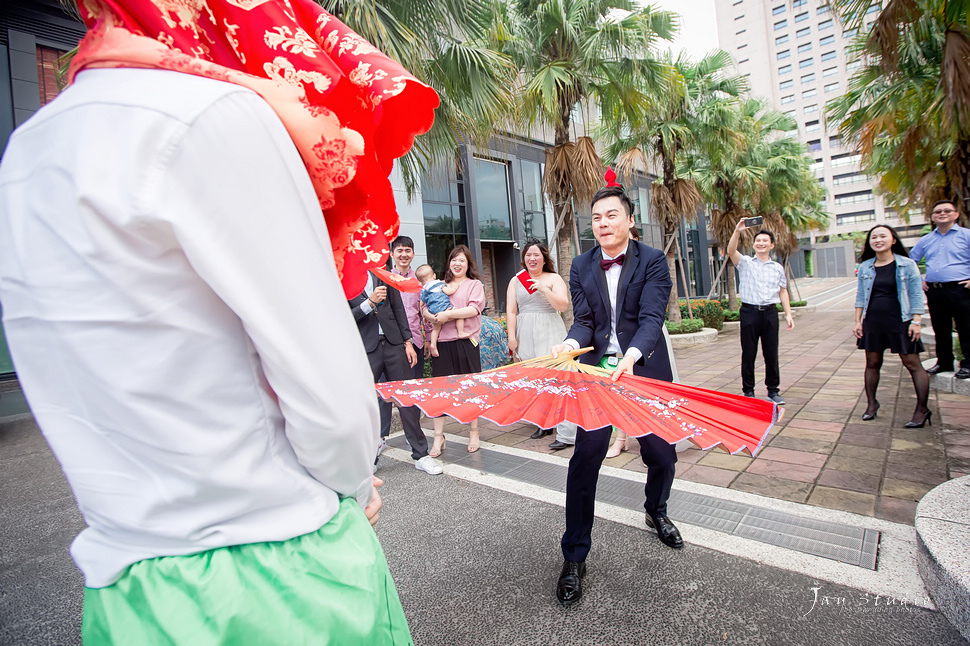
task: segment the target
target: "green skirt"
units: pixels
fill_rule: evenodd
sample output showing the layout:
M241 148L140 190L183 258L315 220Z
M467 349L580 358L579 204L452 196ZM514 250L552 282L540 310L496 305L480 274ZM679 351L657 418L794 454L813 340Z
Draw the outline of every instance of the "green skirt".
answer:
M285 541L257 543L226 547L191 555L154 558L135 563L110 587L84 590L83 642L88 646L107 644L225 645L306 644L363 645L412 644L408 626L380 544L361 509L353 499L343 499L337 514L317 531Z

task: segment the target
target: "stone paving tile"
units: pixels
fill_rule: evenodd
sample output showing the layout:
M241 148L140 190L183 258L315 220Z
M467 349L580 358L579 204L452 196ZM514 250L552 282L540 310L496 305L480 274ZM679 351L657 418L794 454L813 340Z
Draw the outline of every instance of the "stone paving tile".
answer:
M882 461L886 459L887 451L882 449L839 443L834 449L832 454L836 456L875 461Z
M728 487L739 474L734 471L704 466L695 464L685 475L683 479L689 481L718 486Z
M843 471L859 473L870 475L881 476L884 470L884 462L838 456L831 456L826 463L826 467Z
M881 496L877 498L877 503L875 516L879 518L903 524L914 525L917 502L895 498Z
M880 480L879 476L863 474L832 469L824 469L817 480L817 484L839 489L844 489L862 493L875 494L879 491Z
M708 452L695 448L691 448L677 453L678 462L696 463L704 457Z
M750 473L741 473L729 488L756 494L802 503L806 501L811 490L811 484Z
M829 454L835 445L835 438L831 441L824 441L786 436L780 436L773 439L770 444L771 447L824 454Z
M876 503L876 495L820 486L816 486L808 499L808 504L833 509L837 509L869 516L874 515Z
M822 431L786 426L779 432L779 436L820 441L821 442L833 443L839 440L840 434L827 431Z
M881 490L881 495L918 502L932 487L928 485L890 478L885 478Z
M790 427L797 427L811 430L826 431L837 433L842 431L843 427L843 424L831 422L822 422L806 419L799 418L795 419L791 419L787 425Z
M780 448L769 447L764 449L758 454L758 458L760 459L798 465L811 466L820 468L825 464L827 456L808 452L791 450Z
M843 433L839 442L845 444L880 449L889 449L891 441L889 437L876 435Z
M720 452L709 451L707 455L697 462L698 465L726 469L736 471L743 471L753 462L752 458L739 455L730 455L726 453Z
M753 462L748 468L746 473L750 474L754 474L787 480L792 480L807 483L813 483L819 476L822 467L817 467L793 464L784 462L777 462L764 459L760 459Z
M925 484L932 487L942 483L948 480L945 465L935 469L917 468L907 465L892 463L886 464L885 477L900 480Z
M835 422L844 423L846 419L846 413L836 412L838 413L810 410L804 410L798 413L798 419L835 423Z

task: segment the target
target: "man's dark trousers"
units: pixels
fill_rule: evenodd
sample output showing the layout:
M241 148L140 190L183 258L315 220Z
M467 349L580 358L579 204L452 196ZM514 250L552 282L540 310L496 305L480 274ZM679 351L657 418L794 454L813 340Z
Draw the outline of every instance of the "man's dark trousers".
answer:
M740 334L742 350L741 364L742 388L745 393L753 392L755 388L755 360L760 338L765 367L765 384L769 394L779 393L780 375L778 352L779 324L778 310L774 304L763 306L755 306L742 303L740 310Z
M381 437L388 437L391 422L392 404L382 399L379 400L380 423L381 423L380 432ZM411 374L407 379L418 379L423 378L424 362L423 348L414 347L417 357L416 365L411 370ZM388 378L385 374L380 377L379 383L387 381L396 381Z
M970 316L970 290L955 282L950 283L930 283L927 292L927 304L935 337L937 362L944 367L954 366L954 360L952 336L954 321L964 356L961 367L970 368Z
M574 453L568 465L566 495L569 503L566 507L566 529L561 542L564 559L571 561L585 561L591 546L591 534L594 516L595 494L599 470L609 448L612 426L590 431L578 428ZM667 502L676 471L676 451L673 445L652 434L635 439L639 442L641 458L648 468L645 489L645 511L652 516L665 516L667 512Z
M408 362L404 346L391 344L384 335L379 335L377 347L367 354L376 384L384 374L388 381L406 380L411 378L411 367ZM402 423L408 443L411 447L413 459L419 459L428 455L427 439L420 427L420 410L415 406L399 407ZM388 428L390 424L390 405L388 405Z
M405 343L412 338L403 304L399 292L370 274L375 289L382 285L386 287L386 299L366 314L362 308L368 298L366 293L362 293L347 302L357 323L359 331L376 384L383 375L390 382L411 379L412 370L407 360ZM428 455L426 437L420 426L420 411L415 407L401 407L400 411L404 432L412 451L412 457L417 460Z
M637 347L644 357L632 367L635 375L669 381L672 377L666 343L661 332L667 301L672 285L665 254L632 240L627 249L617 288L615 331L622 350ZM595 494L599 470L609 446L610 427L587 431L578 428L576 442L567 473L566 496L566 528L561 541L564 559L568 561L585 561L591 546L591 532L594 519ZM575 258L571 269L569 284L575 319L567 336L583 347L592 346L593 350L577 358L582 363L597 365L606 356L613 322L606 276L601 266L601 247L597 247ZM676 470L677 454L673 446L653 434L638 439L644 463L648 468L644 506L647 513L655 516L666 515L666 503Z

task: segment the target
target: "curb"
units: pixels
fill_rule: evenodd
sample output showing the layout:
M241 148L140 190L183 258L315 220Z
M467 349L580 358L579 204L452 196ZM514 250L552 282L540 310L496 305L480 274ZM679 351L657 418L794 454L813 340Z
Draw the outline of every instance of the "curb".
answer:
M970 542L970 475L939 484L922 498L916 509L915 525L918 545L917 567L927 590L938 609L965 638L970 639L970 615L966 610L970 605L970 555L965 548Z
M943 372L933 375L929 375L930 379L930 387L939 392L954 393L970 397L970 379L955 379L955 372ZM923 367L927 369L933 367L936 363L936 358L923 360Z
M670 335L671 346L675 348L700 344L714 343L717 340L718 332L715 328L702 328L701 332L682 334Z

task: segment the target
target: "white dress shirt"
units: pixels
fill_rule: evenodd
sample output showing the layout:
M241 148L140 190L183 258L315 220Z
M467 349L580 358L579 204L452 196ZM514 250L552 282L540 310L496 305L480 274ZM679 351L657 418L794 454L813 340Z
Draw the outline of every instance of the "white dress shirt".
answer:
M622 268L622 264L614 264L608 269L604 271L606 279L611 310L611 329L610 340L605 355L623 355L616 330L616 316L618 289ZM636 363L643 355L639 348L629 347L627 354L634 357ZM572 345L575 349L579 349L579 343L573 339L566 339L565 343ZM601 247L602 258L609 261L622 254L615 256L609 256Z
M29 404L66 475L88 526L74 541L71 552L89 588L108 586L131 564L146 558L194 553L227 545L284 540L319 529L336 513L340 496L352 496L364 507L372 497L371 473L378 435L378 413L367 359L335 270L326 227L303 163L275 112L254 93L239 86L166 70L97 69L81 72L76 83L12 134L0 171L0 288L7 339Z

